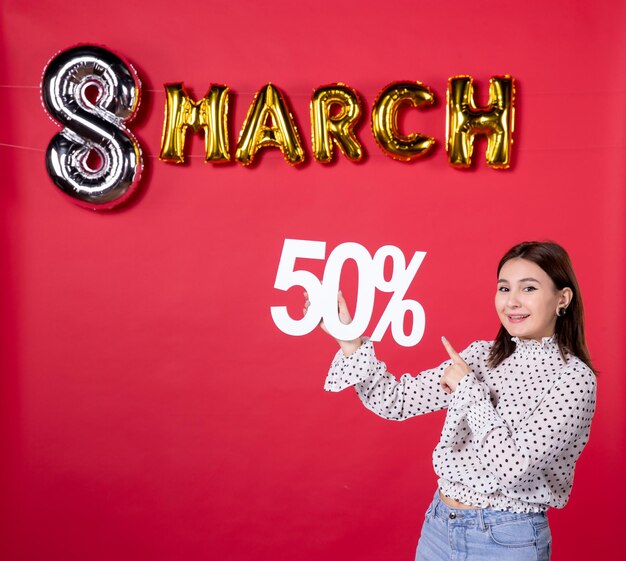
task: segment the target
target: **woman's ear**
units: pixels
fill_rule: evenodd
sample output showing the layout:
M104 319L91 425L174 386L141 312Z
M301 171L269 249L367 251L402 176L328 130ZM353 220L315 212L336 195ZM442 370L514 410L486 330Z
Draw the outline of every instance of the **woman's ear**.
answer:
M560 291L559 306L561 308L567 308L571 302L573 295L571 288L565 287Z

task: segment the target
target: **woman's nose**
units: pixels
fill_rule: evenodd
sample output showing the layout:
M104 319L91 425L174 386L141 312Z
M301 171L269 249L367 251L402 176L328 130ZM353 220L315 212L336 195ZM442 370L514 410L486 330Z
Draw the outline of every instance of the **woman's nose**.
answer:
M514 291L510 291L507 296L508 296L507 299L506 303L508 307L515 308L520 306L520 303L517 295Z

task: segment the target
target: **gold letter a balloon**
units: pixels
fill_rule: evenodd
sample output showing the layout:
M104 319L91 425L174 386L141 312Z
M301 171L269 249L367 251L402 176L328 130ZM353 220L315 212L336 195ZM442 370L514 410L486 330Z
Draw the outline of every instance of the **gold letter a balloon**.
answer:
M285 99L280 91L270 83L261 89L256 95L250 107L241 131L235 157L237 161L245 165L251 164L257 151L267 147L276 147L281 150L286 161L293 165L301 163L304 159L304 151L301 144L296 126Z

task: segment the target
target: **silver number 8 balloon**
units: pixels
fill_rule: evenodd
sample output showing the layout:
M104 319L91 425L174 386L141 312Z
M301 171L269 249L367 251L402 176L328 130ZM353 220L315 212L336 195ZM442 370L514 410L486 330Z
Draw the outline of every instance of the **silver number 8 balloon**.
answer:
M141 87L136 71L118 56L101 47L82 44L62 52L53 58L44 69L41 89L43 103L50 116L64 127L50 142L46 155L46 164L48 173L58 188L80 205L92 209L110 209L127 199L136 187L140 177L142 166L141 150L137 141L123 124L134 116L139 104Z

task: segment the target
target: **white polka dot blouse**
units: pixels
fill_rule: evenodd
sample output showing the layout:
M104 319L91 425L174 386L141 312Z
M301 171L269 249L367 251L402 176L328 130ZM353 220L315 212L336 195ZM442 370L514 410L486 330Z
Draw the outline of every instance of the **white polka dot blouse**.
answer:
M562 357L554 336L540 341L512 339L516 342L516 351L496 368L489 368L486 362L493 342L476 341L460 354L473 370L460 381L453 394L446 393L438 383L450 361L414 376L405 374L398 380L386 370L386 365L376 358L372 343L364 337L362 346L347 358L340 349L332 363L324 387L328 391L340 391L353 385L365 406L383 418L399 420L447 408L447 414L440 440L433 454L433 463L441 492L450 498L471 505L515 512L540 512L552 507L563 508L572 490L575 464L588 440L591 422L595 407L596 383L594 372L576 356Z

